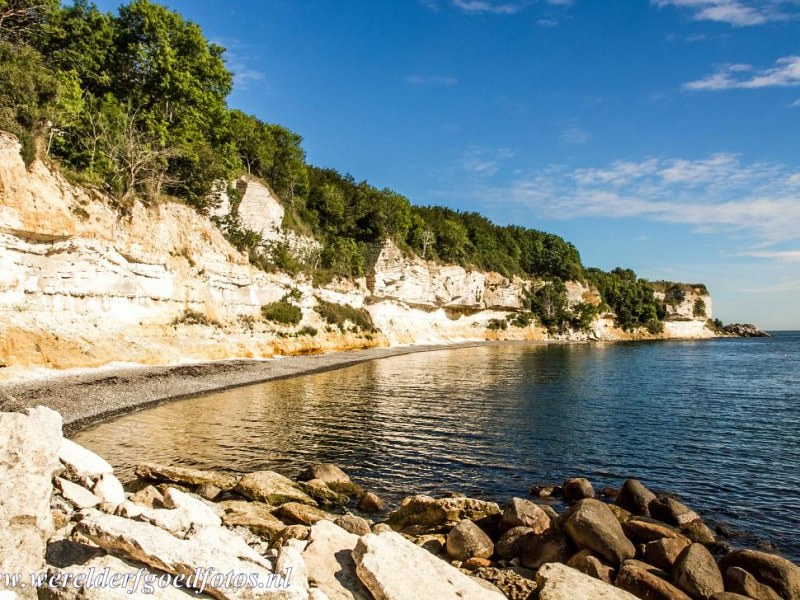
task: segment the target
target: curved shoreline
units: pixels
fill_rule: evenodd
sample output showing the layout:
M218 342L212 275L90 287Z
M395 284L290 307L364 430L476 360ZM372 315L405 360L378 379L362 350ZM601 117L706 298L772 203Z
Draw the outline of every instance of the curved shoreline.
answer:
M100 369L86 373L12 384L0 384L0 391L13 396L14 410L43 405L57 411L62 415L65 435L69 435L98 422L164 403L266 382L334 370L370 361L416 353L460 349L499 344L542 344L553 343L548 341L507 342L474 341L450 344L408 346L332 352L321 354L282 356L267 360L228 360L155 367L126 367L114 369Z

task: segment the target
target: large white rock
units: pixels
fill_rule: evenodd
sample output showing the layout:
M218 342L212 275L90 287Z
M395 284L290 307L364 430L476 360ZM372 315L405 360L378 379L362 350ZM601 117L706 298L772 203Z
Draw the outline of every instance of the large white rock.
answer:
M172 488L168 488L164 495L165 505L171 508L154 509L126 500L120 507L119 512L121 516L152 524L179 537L185 537L191 530L203 527L217 527L221 525L221 519L214 510L201 501L189 495Z
M386 532L379 534L370 534L360 538L352 555L356 564L358 576L376 600L417 600L421 598L435 598L439 600L505 600L506 596L498 590L493 591L427 551L394 532Z
M45 543L54 530L50 507L53 477L61 468L58 459L58 451L62 435L60 414L42 406L28 410L27 414L15 413L0 413L0 573L20 573L27 577L31 573L39 571L44 563ZM21 598L36 598L36 591L29 588L14 590ZM5 580L0 578L0 589L5 586Z
M321 520L310 528L309 543L303 555L309 574L309 582L327 594L329 600L369 600L372 598L359 579L356 570L356 566L351 555L357 544L359 537L326 520Z
M113 468L107 461L91 451L68 439L64 438L61 443L58 453L58 457L65 466L69 475L75 479L96 479L105 474L113 474Z
M537 573L537 584L540 600L638 600L632 594L584 574L568 566L558 563L549 563L542 566Z
M82 518L77 527L79 532L110 553L170 574L192 576L196 570L212 567L216 573L244 573L256 575L261 583L272 580L270 563L247 545L241 538L221 527L205 527L190 533L184 540L152 525L102 513L92 508L82 512ZM296 590L284 589L227 588L224 583L209 577L206 581L206 592L217 598L249 600L261 598L294 600L298 597Z
M54 577L53 583L58 585L44 589L40 593L40 597L49 600L124 600L133 599L146 600L187 600L191 598L197 598L197 594L171 585L161 587L156 581L165 574L150 570L110 555L93 558L85 563L61 569L52 568L48 570L48 577ZM130 575L129 579L125 580L125 585L118 587L103 584L103 573L106 568L110 574ZM75 579L82 574L83 578ZM139 573L138 585L136 577Z
M57 478L56 485L60 490L63 497L71 503L77 510L94 507L101 503L101 499L89 490L77 484L71 482L62 478Z
M117 507L126 501L125 491L121 483L117 477L110 473L106 473L102 475L93 488L94 494L100 498L102 502L110 504Z

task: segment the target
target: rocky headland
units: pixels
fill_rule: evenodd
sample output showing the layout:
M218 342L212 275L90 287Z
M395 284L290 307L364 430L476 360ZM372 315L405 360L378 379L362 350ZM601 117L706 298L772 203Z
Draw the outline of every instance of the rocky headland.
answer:
M753 549L735 549L726 541L724 528L714 532L697 513L670 495L656 495L636 479L597 493L585 478L568 479L561 485L532 485L529 498L512 498L504 505L454 494L447 497L409 496L393 507L352 480L337 465L313 464L293 479L271 471L240 474L201 471L180 466L139 464L134 481L120 483L107 460L63 437L61 415L44 407L0 414L0 598L159 598L406 599L641 600L800 600L800 567L775 554ZM562 497L566 508L557 514L548 498Z

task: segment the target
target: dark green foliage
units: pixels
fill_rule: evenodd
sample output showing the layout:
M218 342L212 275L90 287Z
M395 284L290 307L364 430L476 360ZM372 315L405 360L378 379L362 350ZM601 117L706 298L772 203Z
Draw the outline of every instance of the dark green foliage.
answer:
M723 333L725 326L721 319L716 318L712 320L710 318L706 322L706 326L710 329L716 333Z
M530 310L549 331L558 331L563 330L573 317L568 307L566 286L562 280L556 278L533 287L529 294Z
M629 269L616 268L609 273L593 268L586 271L587 279L598 288L604 303L617 314L617 324L626 331L644 326L653 333L659 333L662 328L661 323L666 315L666 306L655 299L653 286L646 280L637 278L635 272Z
M184 324L187 325L200 325L220 327L222 326L217 320L209 318L206 314L190 309L186 309L180 316L175 318L172 322L172 325Z
M267 305L262 306L261 312L265 319L271 321L286 325L296 325L302 320L302 310L298 307L285 300L281 300Z
M316 298L318 304L314 310L329 324L338 327L340 331L345 332L347 322L352 324L355 332L364 332L373 333L377 331L370 315L365 309L357 309L350 306L327 302L319 298Z
M584 303L582 302L572 307L571 311L572 315L570 319L570 324L574 329L582 331L588 331L590 328L592 323L599 313L599 307L589 303Z
M309 326L305 326L296 332L298 336L308 336L313 337L317 336L318 332L316 328Z
M706 306L705 301L701 298L697 298L693 305L693 315L696 317L706 317Z
M507 321L511 326L520 328L524 328L529 326L533 323L534 319L534 314L527 312L519 312L512 315L507 316Z
M498 331L502 331L507 330L508 326L507 321L500 319L491 319L487 325L487 329L492 330Z

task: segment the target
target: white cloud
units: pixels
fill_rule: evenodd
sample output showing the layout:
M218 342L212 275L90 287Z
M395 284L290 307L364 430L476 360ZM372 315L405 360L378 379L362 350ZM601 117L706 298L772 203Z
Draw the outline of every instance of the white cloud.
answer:
M795 101L790 105L793 107L795 107L800 108L800 99L799 99Z
M736 155L720 153L698 160L649 158L639 161L618 161L601 168L569 170L560 166L552 166L538 172L520 177L503 189L484 189L486 197L524 207L544 217L558 219L568 219L580 217L637 218L653 221L683 224L698 232L739 232L761 246L758 250L766 252L774 244L800 239L800 181L796 168L774 163L743 163Z
M800 250L776 250L768 251L754 250L740 253L740 256L746 256L758 258L771 259L786 262L800 262Z
M774 67L756 71L749 65L735 64L722 66L713 74L701 79L684 84L684 89L695 91L711 91L735 89L754 89L772 87L793 87L800 86L800 56L792 55L778 59Z
M518 3L499 3L486 0L453 0L454 6L468 13L511 14L515 14L524 8L524 4Z
M513 157L516 153L513 149L507 148L501 148L494 150L488 150L480 148L476 146L471 146L465 153L460 164L462 169L470 173L479 177L491 177L498 173L502 166L503 162Z
M789 19L797 16L795 0L651 0L652 4L660 8L671 6L691 11L693 20L706 20L726 23L736 27L763 25L769 22Z
M459 82L458 78L451 76L430 76L410 75L405 77L405 82L414 85L422 86L426 85L431 86L456 86Z
M579 145L586 144L591 137L591 134L578 126L570 126L561 133L560 139L563 144L572 145Z

